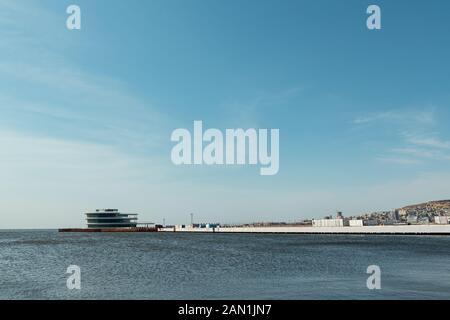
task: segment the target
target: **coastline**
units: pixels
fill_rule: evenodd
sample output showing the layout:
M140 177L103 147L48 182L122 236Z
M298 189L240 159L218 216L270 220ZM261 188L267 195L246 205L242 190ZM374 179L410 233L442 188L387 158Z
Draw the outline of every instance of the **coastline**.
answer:
M179 227L167 228L159 228L157 232L208 233L248 233L283 234L333 234L337 235L342 234L354 234L385 235L450 235L450 225L403 225L399 226L393 225L395 226L374 226L352 227L297 227L293 226L289 227L226 227L204 228L197 228L187 227L183 228Z

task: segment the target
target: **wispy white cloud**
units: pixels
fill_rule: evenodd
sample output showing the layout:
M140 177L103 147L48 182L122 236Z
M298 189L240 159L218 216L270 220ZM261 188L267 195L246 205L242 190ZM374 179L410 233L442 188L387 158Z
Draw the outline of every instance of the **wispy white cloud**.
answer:
M442 159L442 155L439 154L433 151L423 149L413 148L394 148L389 151L394 154L412 157L411 161L417 161L413 159L421 159L419 158L428 159Z
M436 137L424 137L412 136L407 139L409 143L420 146L439 149L450 149L450 141L445 141L440 139Z
M402 165L416 165L422 163L422 162L416 159L407 158L405 157L386 156L382 157L377 157L377 160L383 163L393 164Z
M388 122L405 125L409 124L414 125L430 125L435 123L435 108L430 108L425 110L392 110L375 113L366 114L366 115L359 116L353 119L353 124L365 124L377 122Z
M229 115L227 120L231 125L235 124L239 127L243 126L250 127L261 127L260 123L262 118L262 115L274 110L282 107L287 103L299 96L305 89L305 86L297 84L297 85L290 86L284 89L272 92L265 92L248 99L239 99L229 100L223 103L221 106L225 114Z
M69 37L62 19L35 2L24 2L0 0L0 34L2 38L0 45L0 110L4 110L0 125L12 131L16 122L21 122L23 127L34 128L31 124L41 122L48 122L46 133L58 136L68 136L74 139L102 140L120 144L124 146L151 149L166 139L164 135L168 117L146 99L142 100L125 81L83 69L63 55L64 49L72 46L73 37ZM26 127L26 121L33 122Z
M423 148L407 147L402 148L393 148L388 151L388 154L395 155L393 159L401 159L398 161L392 161L392 164L396 162L400 164L417 164L421 163L425 160L436 160L441 161L450 160L450 155L445 153L440 150L432 150ZM399 156L410 158L395 158Z
M446 161L450 160L450 154L444 152L450 148L450 141L441 139L435 129L439 122L439 120L436 115L436 107L419 110L394 110L357 117L353 121L354 125L379 124L375 128L378 130L384 130L387 126L396 128L395 133L389 143L399 140L399 146L395 148L391 147L383 151L384 155L375 157L380 162L401 165L415 165L425 163L425 161Z

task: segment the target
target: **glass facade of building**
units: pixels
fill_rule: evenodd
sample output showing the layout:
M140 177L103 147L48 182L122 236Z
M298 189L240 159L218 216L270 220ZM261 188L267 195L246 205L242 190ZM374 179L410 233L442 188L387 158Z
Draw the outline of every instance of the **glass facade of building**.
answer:
M137 226L137 214L124 213L120 213L117 209L98 209L94 212L86 213L86 218L88 228L134 228Z

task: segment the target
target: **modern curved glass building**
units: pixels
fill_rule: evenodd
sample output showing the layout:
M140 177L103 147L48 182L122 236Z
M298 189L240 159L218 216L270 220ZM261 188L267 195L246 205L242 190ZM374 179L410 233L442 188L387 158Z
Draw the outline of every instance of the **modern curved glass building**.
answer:
M118 209L98 209L94 212L85 213L86 217L87 223L88 228L104 229L105 228L136 228L137 224L137 219L138 214L124 213L120 213Z

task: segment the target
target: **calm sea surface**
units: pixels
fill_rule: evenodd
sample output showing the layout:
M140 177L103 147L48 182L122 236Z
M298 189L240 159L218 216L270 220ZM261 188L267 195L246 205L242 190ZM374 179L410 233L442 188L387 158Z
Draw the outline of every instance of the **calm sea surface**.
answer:
M0 231L0 299L346 299L416 299L421 298L450 299L450 237L428 236L270 235L152 233L112 234L60 234L55 231ZM81 290L68 290L66 286L67 277L66 270L69 265L78 265L81 269ZM368 290L366 284L367 277L366 270L369 265L378 265L381 269L381 290Z

